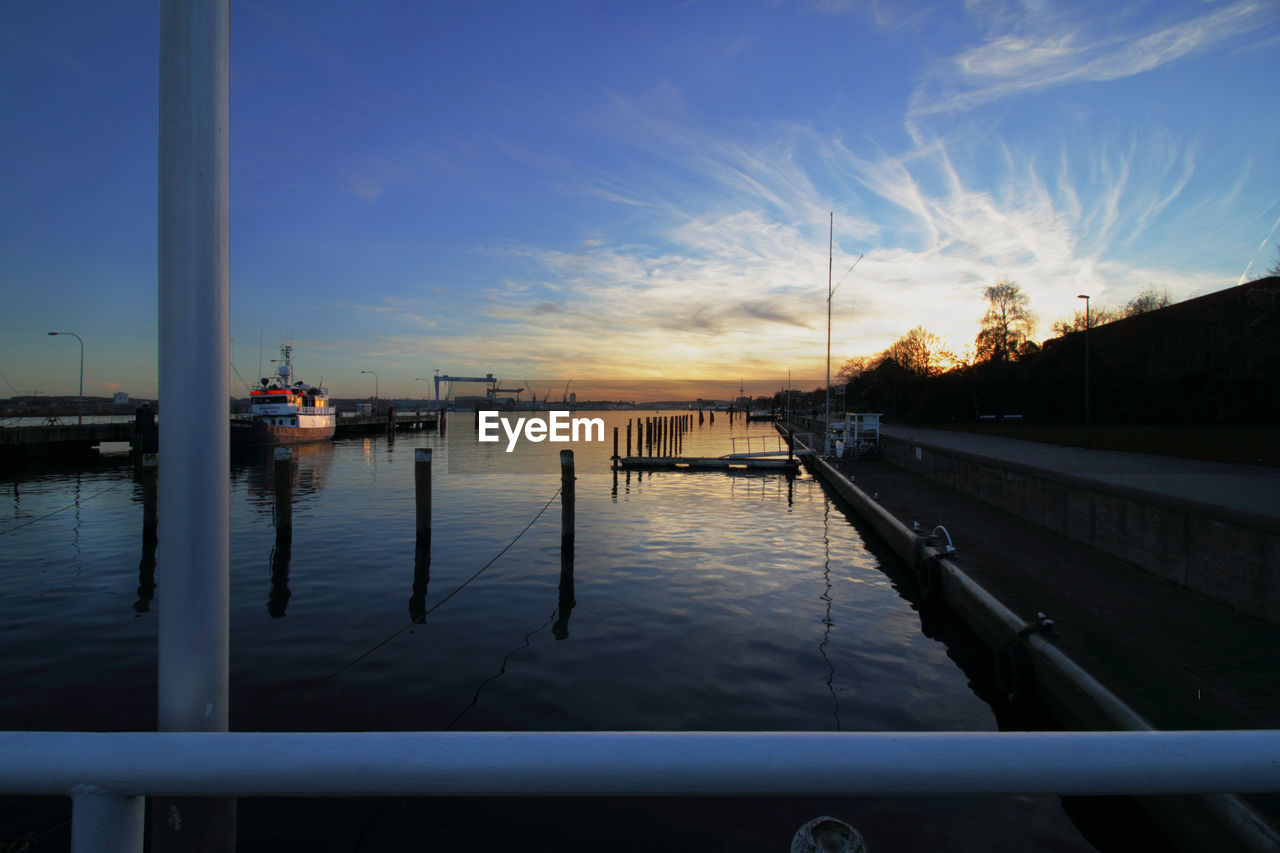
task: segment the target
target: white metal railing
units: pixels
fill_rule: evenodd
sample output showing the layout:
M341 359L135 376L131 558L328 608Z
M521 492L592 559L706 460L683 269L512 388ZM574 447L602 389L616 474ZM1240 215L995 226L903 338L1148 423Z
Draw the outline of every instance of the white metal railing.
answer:
M0 732L0 792L66 795L85 786L109 795L254 796L648 795L859 794L1116 794L1239 793L1280 791L1280 730L1231 730L1225 731L1063 732L745 732L393 732L257 733L171 732Z
M1110 794L1251 793L1280 791L1280 730L1229 731L878 733L559 732L437 733L0 732L0 793L65 795L73 797L73 851L98 849L105 838L113 850L142 851L142 796L518 796L717 795Z

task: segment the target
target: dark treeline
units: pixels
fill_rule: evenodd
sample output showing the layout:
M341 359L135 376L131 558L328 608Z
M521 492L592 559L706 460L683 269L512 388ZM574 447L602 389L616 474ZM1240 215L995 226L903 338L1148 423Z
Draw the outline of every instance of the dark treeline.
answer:
M1280 424L1280 278L1269 277L1212 294L1092 327L1088 332L1090 414L1094 424ZM895 421L936 422L972 421L985 416L1021 416L1023 420L1044 423L1078 423L1083 419L1085 402L1086 331L1078 330L1025 349L1015 357L992 358L930 374L909 370L892 358L883 358L851 378L842 397L849 411L880 412Z

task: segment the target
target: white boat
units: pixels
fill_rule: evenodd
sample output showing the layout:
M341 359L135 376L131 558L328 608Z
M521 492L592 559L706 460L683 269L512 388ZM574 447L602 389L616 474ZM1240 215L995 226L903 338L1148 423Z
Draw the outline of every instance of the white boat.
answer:
M250 391L251 410L248 416L233 417L231 424L231 442L233 446L286 444L331 439L336 427L336 410L329 405L327 389L308 386L294 379L291 361L291 346L281 346L281 360L275 376L261 379L261 386Z

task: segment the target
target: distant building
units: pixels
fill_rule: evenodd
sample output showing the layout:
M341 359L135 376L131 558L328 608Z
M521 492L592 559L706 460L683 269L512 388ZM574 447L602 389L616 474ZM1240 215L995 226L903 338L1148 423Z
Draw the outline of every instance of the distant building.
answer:
M130 400L128 392L115 392L113 396L113 403L116 405L127 405Z

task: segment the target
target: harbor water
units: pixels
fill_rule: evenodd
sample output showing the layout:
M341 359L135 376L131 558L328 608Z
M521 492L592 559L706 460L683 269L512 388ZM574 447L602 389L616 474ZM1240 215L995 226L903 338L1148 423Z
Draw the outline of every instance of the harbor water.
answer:
M558 473L478 474L451 469L448 458L476 428L471 413L452 413L448 441L434 432L403 432L294 447L291 542L277 539L271 449L234 455L231 472L231 729L292 731L404 730L935 731L995 730L1000 724L985 653L959 630L923 629L908 576L888 551L808 474L611 471L612 429L657 412L580 412L605 419L606 441L572 443L576 459L576 533L572 560L562 559ZM145 495L124 450L107 451L97 464L5 473L0 522L0 727L13 730L146 730L155 728L156 612L162 606L166 567L157 565L143 529ZM307 849L391 849L379 841L412 831L423 842L497 815L511 833L559 832L563 849L787 849L791 832L817 814L834 814L862 829L873 850L1093 850L1058 797L769 798L741 800L334 802L320 811L299 801L241 801L241 849L303 849L308 833L335 843ZM0 840L29 838L35 851L65 845L65 803L9 797L0 813ZM682 452L703 455L729 453L735 437L772 437L773 426L718 414L701 426L694 411ZM435 450L431 549L415 559L414 455L421 446ZM629 823L610 844L594 846L583 839L618 820Z

